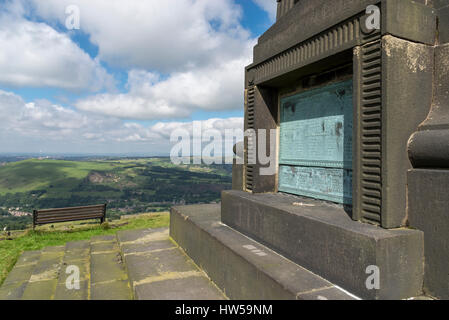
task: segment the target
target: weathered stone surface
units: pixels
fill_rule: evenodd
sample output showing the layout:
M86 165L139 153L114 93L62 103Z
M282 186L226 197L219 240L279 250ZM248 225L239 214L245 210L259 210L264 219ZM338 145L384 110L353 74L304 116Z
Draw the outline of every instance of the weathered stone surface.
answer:
M384 120L382 124L383 135L382 148L382 195L382 227L387 228L396 228L406 225L406 194L407 170L412 167L406 151L409 138L419 125L426 117L432 101L432 87L434 56L434 50L432 46L414 43L390 36L385 36L382 40L382 57L383 61L382 68L383 77L382 88L383 102L382 109Z
M225 298L209 280L201 274L201 276L192 276L178 279L161 281L141 285L136 287L135 291L136 299L141 300L202 300L200 301L209 300L224 300Z
M116 236L114 235L108 235L104 236L96 236L91 238L91 243L103 242L116 241Z
M76 301L77 300L83 301L88 300L88 289L89 283L88 285L88 280L87 280L80 281L80 288L78 289L68 289L65 282L61 283L57 285L54 297L54 301L55 300Z
M108 242L102 242L92 243L91 246L91 252L95 254L96 253L107 252L114 251L118 251L118 248L117 241L112 241Z
M158 240L167 240L168 236L168 230L165 228L160 228L158 229L150 229L136 230L124 231L118 232L117 237L120 245L133 243L134 244L142 244Z
M254 50L254 64L258 64L316 35L352 17L365 12L368 5L379 5L379 0L302 0L297 4L261 36ZM382 34L390 34L413 41L430 44L434 44L436 36L436 12L432 8L410 0L383 0L382 5ZM360 38L353 41L352 46L361 45Z
M299 300L321 300L319 301L328 300L354 300L354 298L350 296L341 290L337 288L333 287L334 288L328 288L320 290L313 291L299 294L297 298Z
M270 130L277 130L277 119L278 109L276 91L269 88L255 87L254 101L255 112L254 117L254 126L258 129L266 129L266 141L265 148L267 154L272 156L275 160L276 143L271 143L270 134ZM246 187L252 191L257 193L272 192L276 189L276 175L265 175L261 174L261 169L268 167L268 165L262 165L259 160L257 163L253 165L253 170L251 176L246 171ZM251 129L248 125L248 121L247 120L245 130ZM257 150L259 150L259 137L258 135L257 144ZM271 165L275 165L275 163L271 163ZM248 117L247 112L245 117Z
M27 266L28 265L37 263L38 259L39 260L41 253L40 251L26 251L21 255L15 265L15 267Z
M449 199L449 194L448 190L449 182L449 170L427 169L414 169L409 171L408 178L409 217L411 226L424 232L425 256L425 265L424 288L425 292L430 295L441 299L449 299L449 213L448 209Z
M79 260L75 261L65 262L62 264L60 272L58 278L58 284L62 285L63 284L65 285L67 280L70 276L74 274L72 269L68 269L68 267L77 267L79 271L79 277L80 281L90 280L91 279L90 274L90 263L89 258L85 258L84 260Z
M51 280L47 280L35 282L29 282L26 287L21 300L53 300L57 284L57 279L53 279Z
M58 277L61 266L64 253L63 251L53 251L51 250L47 251L44 249L38 262L36 266L34 267L33 272L30 278L30 282L35 282L58 279Z
M171 241L163 240L158 240L160 241L155 241L148 243L135 243L127 244L125 243L121 245L121 250L124 256L128 255L129 254L142 253L149 252L157 250L161 250L172 249L176 248L175 243L174 245Z
M410 139L408 149L411 162L415 168L449 168L449 43L435 47L435 79L432 103L431 108L426 120L419 126L419 131L414 134Z
M90 248L90 241L89 241L85 240L87 241L82 241L68 242L65 247L66 251L66 255L67 254L67 250L89 250Z
M420 4L415 1L407 0L388 0L383 1L382 8L383 19L382 24L383 34L388 34L415 42L424 43L430 45L434 45L436 40L436 32L437 28L436 17L436 10L423 4Z
M76 242L70 242L66 244L65 249L63 260L64 263L68 265L71 264L80 264L84 262L88 261L90 254L90 242L88 241L80 241Z
M445 44L449 42L449 5L446 1L445 5L447 6L440 8L440 9L438 13L439 19L439 43L441 44Z
M196 205L172 208L170 232L172 237L186 252L208 275L230 299L257 300L302 299L301 295L335 287L331 283L275 253L266 247L220 223L220 205ZM340 290L336 289L340 293L328 292L328 299L352 298Z
M125 259L130 279L135 283L142 281L149 278L156 277L166 274L187 272L195 270L195 266L190 262L188 258L181 253L177 248L169 249L153 252L150 251L145 254L129 254L125 256Z
M43 253L63 253L65 249L65 246L50 246L52 247L47 247L42 250Z
M26 280L23 282L16 282L8 284L3 284L1 288L0 289L0 300L20 300L23 295L23 293L27 284Z
M94 254L91 255L91 284L113 281L122 280L127 280L126 271L119 252L117 252Z
M141 300L158 300L173 299L190 300L217 299L222 299L223 295L205 276L195 265L169 238L168 229L164 229L125 231L118 234L119 243L123 254L132 288L136 299Z
M237 164L235 160L234 159L232 174L232 189L235 190L240 190L240 191L244 189L243 174L244 176L244 165L242 164Z
M91 300L132 300L133 296L128 280L119 280L115 281L92 284L91 289Z
M317 34L341 22L366 10L367 5L379 3L377 0L337 0L333 1L323 0L303 0L292 9L260 37L258 43L254 51L254 63L259 63Z
M420 231L404 229L388 230L378 227L353 221L340 206L298 197L275 194L251 194L235 191L227 191L222 193L222 222L232 227L256 240L260 241L304 267L349 291L363 298L372 299L401 299L421 295L423 280L423 235ZM380 290L367 290L365 283L367 279L366 268L372 265L379 266L381 274L381 283Z
M8 275L3 284L3 286L20 282L28 281L30 278L37 263L31 264L14 267Z

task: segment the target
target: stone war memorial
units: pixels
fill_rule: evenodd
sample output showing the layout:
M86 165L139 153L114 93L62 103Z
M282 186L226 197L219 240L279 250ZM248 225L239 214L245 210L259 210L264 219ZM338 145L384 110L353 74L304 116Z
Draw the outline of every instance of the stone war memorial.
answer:
M253 63L246 67L245 88L245 129L257 133L248 135L235 151L244 164L235 161L233 169L233 190L223 192L221 205L201 205L176 207L171 210L170 235L222 291L231 299L289 299L312 300L353 299L449 299L449 0L278 0L277 21L259 38L254 50ZM266 165L257 154L261 145L275 161L275 171L267 174Z

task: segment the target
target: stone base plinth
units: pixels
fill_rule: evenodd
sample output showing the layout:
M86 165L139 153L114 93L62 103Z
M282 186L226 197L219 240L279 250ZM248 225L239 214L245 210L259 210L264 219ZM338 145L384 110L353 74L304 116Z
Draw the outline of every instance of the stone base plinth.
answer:
M220 205L194 205L172 208L171 213L170 234L172 238L200 268L204 270L212 281L232 300L350 300L356 298L319 276L285 258L261 244L224 225L220 221Z
M388 230L375 226L353 221L341 206L329 204L324 202L280 194L254 194L238 191L224 191L222 197L222 206L221 210L222 222L253 239L262 243L296 263L346 290L366 299L404 299L422 294L424 257L424 247L423 233L417 230L403 229ZM372 272L366 273L369 266L378 266L380 273L380 288L369 290L366 285L368 279Z
M424 289L426 294L442 299L449 299L449 208L449 170L419 169L409 170L408 177L409 218L411 226L424 232L425 248L425 270Z

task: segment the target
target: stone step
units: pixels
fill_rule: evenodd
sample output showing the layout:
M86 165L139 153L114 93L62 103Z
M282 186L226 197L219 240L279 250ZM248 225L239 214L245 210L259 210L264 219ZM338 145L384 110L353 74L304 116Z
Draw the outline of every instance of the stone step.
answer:
M70 242L66 244L64 257L58 280L55 296L55 300L89 300L90 261L91 246L89 241L80 241L76 242ZM76 287L76 284L72 278L75 271L74 266L79 272L79 287Z
M91 271L90 286L90 300L132 300L133 298L132 291L128 280L128 276L121 256L116 236L100 236L92 239L91 242L91 256L90 265Z
M135 299L140 300L222 300L226 298L223 294L189 258L170 240L168 228L162 229L150 229L134 231L127 231L119 232L117 236L119 241L120 248L125 261L130 281L132 286Z
M41 251L33 251L23 253L0 289L0 300L17 300L21 299L28 300L129 300L133 298L125 267L122 260L116 236L102 236L93 238L89 241L70 242L63 246L45 248ZM79 272L79 282L75 282L74 276Z
M220 205L195 205L172 208L171 213L170 235L178 244L230 299L245 300L352 300L357 298L326 280L271 250L265 246L224 225L220 221Z
M18 260L14 267L8 275L0 289L0 300L16 300L21 299L22 296L30 278L33 273L34 269L38 262L41 256L41 251L29 251L23 253Z
M52 300L54 299L59 276L61 269L65 250L65 246L58 246L54 247L48 247L42 250L40 257L35 266L26 286L21 298L24 300Z
M394 229L387 229L353 220L348 214L347 209L343 206L301 197L274 193L256 194L240 191L224 191L222 194L221 221L228 226L262 243L296 263L364 299L373 300L388 300L405 299L421 295L423 291L424 257L424 243L423 232L406 228ZM374 267L379 277L379 288L374 290L366 285Z

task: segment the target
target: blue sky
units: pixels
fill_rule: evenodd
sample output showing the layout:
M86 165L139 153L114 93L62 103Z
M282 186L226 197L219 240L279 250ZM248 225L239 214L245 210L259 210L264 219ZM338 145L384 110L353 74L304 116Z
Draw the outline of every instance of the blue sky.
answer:
M0 130L0 152L87 153L143 153L153 155L169 153L170 130L181 127L190 128L193 121L202 121L205 128L225 129L242 127L243 105L243 69L251 60L252 48L258 36L273 23L275 0L146 0L0 0L0 44L3 48L0 54L0 111L4 116L4 124ZM67 30L67 20L75 17L79 17L80 29ZM80 14L72 10L66 11L69 5L75 5Z

